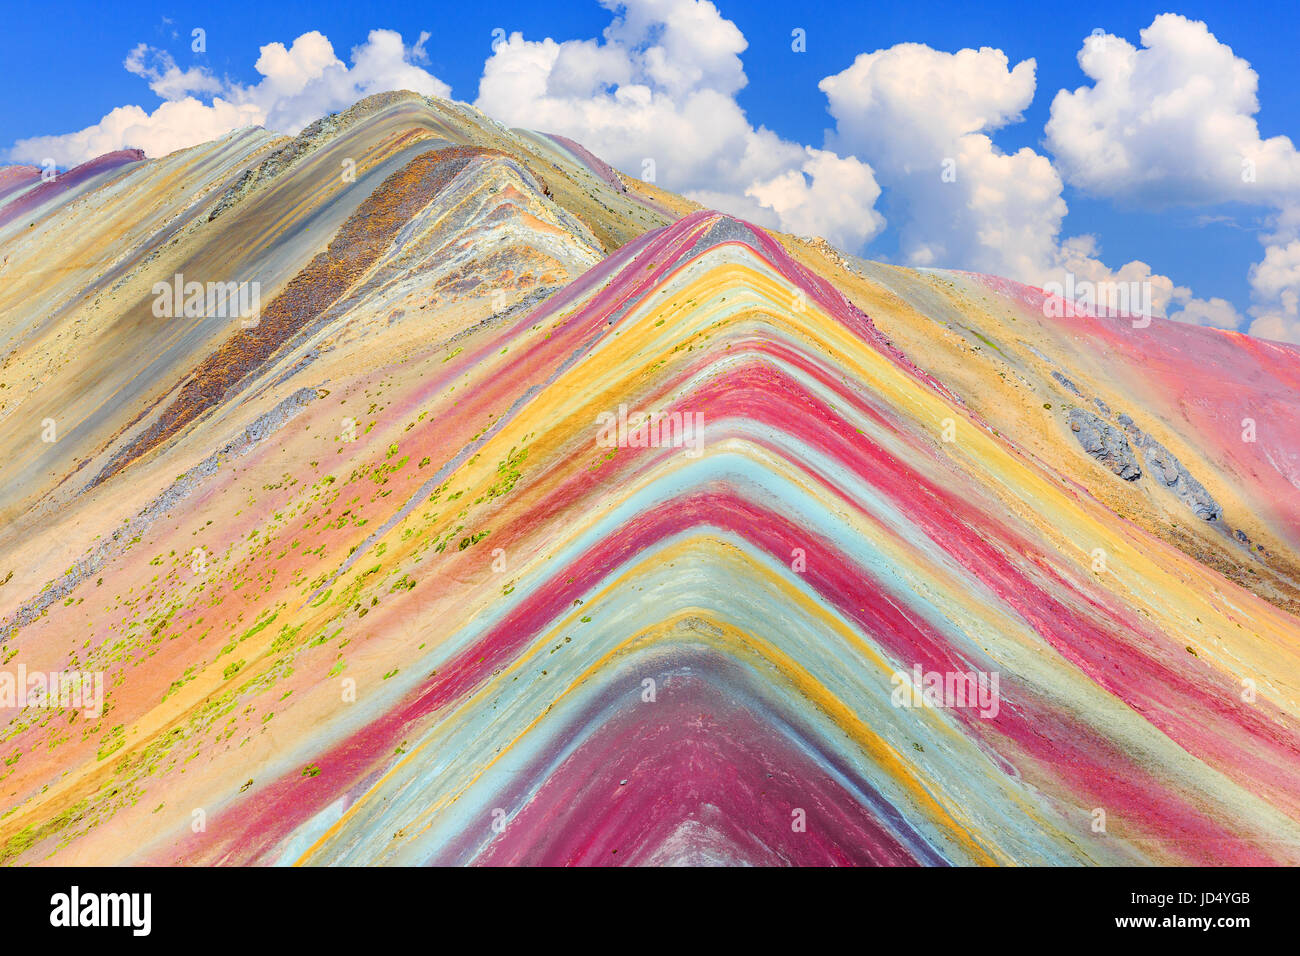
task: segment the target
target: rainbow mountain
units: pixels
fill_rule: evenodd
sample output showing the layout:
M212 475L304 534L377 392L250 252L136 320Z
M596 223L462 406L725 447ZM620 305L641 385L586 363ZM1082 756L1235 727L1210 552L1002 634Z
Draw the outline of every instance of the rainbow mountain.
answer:
M564 137L502 127L466 105L395 92L367 99L288 138L250 129L158 159L120 151L48 180L32 167L0 169L0 473L0 856L7 865L1297 864L1300 856L1300 349L1217 330L1051 306L1047 292L992 276L869 263L812 238L775 234L625 176Z

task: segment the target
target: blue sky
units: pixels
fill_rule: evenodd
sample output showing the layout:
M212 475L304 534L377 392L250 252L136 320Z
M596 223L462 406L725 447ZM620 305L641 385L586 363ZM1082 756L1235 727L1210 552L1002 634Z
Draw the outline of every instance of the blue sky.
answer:
M990 137L1000 155L1030 149L1064 180L1059 198L1068 206L1056 239L1092 235L1088 268L1119 270L1135 259L1186 292L1167 309L1220 298L1232 304L1237 326L1270 315L1254 332L1289 338L1288 290L1300 287L1300 240L1292 253L1291 156L1282 150L1277 185L1259 202L1254 192L1218 187L1208 173L1188 173L1172 191L1173 202L1154 203L1152 184L1070 174L1055 145L1045 132L1056 92L1093 84L1076 59L1084 40L1098 28L1141 49L1139 33L1165 11L1204 22L1210 35L1258 75L1258 113L1245 110L1263 141L1300 129L1300 87L1293 80L1300 7L1293 3L1068 4L1012 3L790 3L717 1L714 20L730 21L743 37L738 57L746 82L737 84L724 61L736 44L720 32L718 50L693 49L705 66L697 87L654 88L681 106L702 87L720 86L751 126L775 133L784 159L751 169L723 151L703 158L688 171L671 160L678 148L656 139L639 152L657 154L660 185L772 218L761 224L809 232L836 204L818 197L813 173L792 150L808 146L854 162L826 173L826 181L852 193L864 174L881 189L878 198L860 203L864 224L877 214L889 223L881 229L830 221L819 233L869 257L922 265L934 249L936 266L997 270L1040 283L1054 250L1035 253L1037 265L1009 248L990 255L973 231L1005 224L996 211L952 223L953 235L943 235L942 210L924 209L934 193L919 191L913 166L938 166L923 134L912 137L914 156L876 151L875 138L908 139L873 106L854 114L864 126L850 135L852 103L833 116L821 80L848 70L859 54L919 43L942 55L989 46L1006 54L1008 70L1029 57L1035 61L1032 97L1015 120L962 134ZM237 1L220 4L74 2L43 5L38 18L23 4L3 16L0 54L11 89L0 100L0 152L31 137L55 136L92 127L116 107L136 104L151 113L163 102L143 75L126 70L123 59L144 43L154 64L165 53L182 72L196 66L220 83L249 88L262 78L254 66L264 45L319 31L342 62L377 29L396 30L409 49L424 31L431 34L410 62L448 86L454 99L476 101L495 27L533 41L599 40L615 14L594 0L549 4L501 2L323 4ZM517 90L483 100L523 114L563 118L564 102L549 102L549 113ZM608 143L606 157L635 175L639 144ZM1161 128L1170 141L1170 163L1198 164L1178 134ZM691 0L637 0L647 19ZM641 51L657 42L662 28L651 22L627 48ZM777 182L793 169L813 186L795 196ZM727 200L724 179L753 175L754 196L741 181ZM192 27L206 30L206 53L190 51ZM791 51L791 29L806 31L806 53ZM950 105L920 99L917 114L942 113ZM1214 310L1189 307L1186 317L1215 324ZM1016 183L1028 165L1013 173L1008 163L996 188ZM920 70L929 60L899 60L894 71ZM1147 168L1164 162L1139 142ZM192 92L203 104L213 101L211 89ZM872 79L878 89L891 78L882 69ZM1072 158L1076 166L1091 162L1086 150ZM755 205L754 194L771 200L765 210ZM1015 245L1014 223L1001 241ZM1268 253L1269 267L1250 272ZM918 131L934 118L917 115ZM965 189L973 172L958 172Z

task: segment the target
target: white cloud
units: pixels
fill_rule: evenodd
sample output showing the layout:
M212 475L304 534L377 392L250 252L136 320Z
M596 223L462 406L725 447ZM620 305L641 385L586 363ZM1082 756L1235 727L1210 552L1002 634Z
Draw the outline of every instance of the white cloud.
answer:
M1273 228L1260 237L1266 247L1264 260L1251 268L1251 334L1300 343L1296 306L1300 292L1300 190L1300 153L1287 136L1261 137L1256 120L1258 77L1250 64L1212 34L1205 23L1165 13L1140 32L1141 50L1122 38L1103 33L1085 39L1077 60L1093 85L1056 93L1046 128L1047 142L1068 182L1093 194L1140 206L1208 205L1237 201L1272 208ZM1228 328L1237 312L1223 299L1189 300L1177 319Z
M1256 304L1251 310L1253 320L1249 329L1250 334L1265 338L1300 344L1300 239L1268 247L1263 261L1251 267L1250 281Z
M1031 58L1012 66L1003 51L986 47L946 53L921 44L907 43L859 56L847 69L820 81L836 124L827 143L870 163L891 198L891 211L901 207L900 248L904 260L913 265L959 268L1002 275L1032 283L1062 282L1066 270L1091 281L1142 281L1150 283L1155 311L1161 312L1176 293L1173 282L1137 260L1112 271L1098 257L1097 241L1088 235L1061 239L1062 224L1067 211L1063 182L1049 159L1026 147L1007 155L994 144L989 134L1019 119L1034 97L1036 64Z
M136 146L153 158L215 138L235 128L258 125L291 134L323 115L344 108L373 93L403 88L434 96L449 96L451 88L413 62L424 57L425 33L413 48L406 49L396 31L375 30L351 54L351 68L338 59L329 41L317 31L302 34L288 48L277 42L262 47L255 68L263 79L249 87L220 80L201 67L179 68L170 55L141 44L131 51L124 64L129 71L149 81L150 89L165 100L152 113L136 105L117 107L95 125L73 133L19 140L9 152L10 161L39 163L50 157L63 166L75 165L112 150ZM206 103L193 94L212 95Z
M149 88L164 100L184 99L189 93L219 93L222 89L222 82L201 66L194 66L182 71L168 52L151 48L146 44L140 43L129 53L123 64L128 71L149 81Z
M1047 143L1067 181L1097 195L1134 200L1149 205L1168 203L1208 204L1229 201L1275 204L1300 190L1300 154L1285 135L1262 139L1256 122L1258 77L1249 64L1211 34L1204 23L1165 13L1140 32L1141 51L1119 37L1103 34L1087 38L1078 55L1079 65L1094 85L1056 93L1046 127Z
M155 157L217 138L238 127L262 125L263 112L252 105L239 106L216 97L209 106L190 96L184 99L164 102L152 114L135 105L116 107L95 125L74 133L20 140L10 152L11 161L39 164L50 158L60 165L70 167L117 149L136 147Z
M678 97L705 87L729 95L739 91L747 83L739 55L747 46L747 41L734 23L723 18L712 2L700 0L602 0L604 5L616 13L614 20L604 32L606 43L619 49L639 65L641 71L650 84L671 96Z
M901 164L937 143L949 147L965 135L998 129L1020 119L1021 112L1031 103L1035 88L1035 60L1024 60L1012 69L1004 52L991 48L965 49L951 55L918 43L904 43L872 53L860 54L849 68L820 82L819 88L827 94L840 136L856 144L873 137L880 141L880 151Z
M1170 306L1179 305L1185 309L1193 302L1191 289L1178 286L1168 277L1155 273L1148 264L1135 259L1116 269L1109 268L1098 258L1099 250L1094 236L1084 235L1070 238L1062 242L1055 252L1054 265L1046 272L1050 281L1063 282L1063 275L1068 272L1075 276L1076 282L1087 280L1100 288L1102 283L1141 284L1149 294L1152 314L1182 319L1181 315L1170 315Z
M783 231L819 235L855 251L884 228L884 219L872 208L879 193L871 168L864 162L787 141L763 127L754 128L734 98L747 82L739 56L748 46L742 33L707 0L635 0L624 5L606 1L616 15L599 40L527 40L518 32L499 43L485 64L476 106L504 124L560 133L577 141L614 166L639 178L652 160L656 182L702 203Z
M1242 317L1231 303L1221 297L1213 297L1209 299L1190 298L1185 301L1181 310L1171 317L1183 322L1223 329L1236 330L1241 323Z
M824 236L834 244L849 245L846 241L866 230L873 234L884 228L884 219L872 207L881 193L870 167L854 157L841 157L832 152L805 147L806 159L798 169L788 170L766 182L757 182L746 188L746 194L774 211L783 228L796 234Z
M1251 323L1247 333L1258 338L1300 345L1300 320L1295 313L1293 301L1291 311L1271 311L1260 309L1260 314Z

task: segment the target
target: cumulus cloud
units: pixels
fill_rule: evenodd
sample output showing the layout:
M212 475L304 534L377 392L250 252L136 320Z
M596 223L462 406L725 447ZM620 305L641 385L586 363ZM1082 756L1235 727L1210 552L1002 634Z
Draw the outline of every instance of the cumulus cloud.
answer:
M72 166L112 150L136 146L152 157L204 142L243 126L260 126L292 134L324 114L345 108L364 96L395 89L407 89L428 95L449 96L450 87L417 65L429 34L423 34L414 46L406 49L396 31L375 30L351 54L351 67L340 61L328 39L315 30L300 36L287 48L279 41L262 47L255 68L263 79L248 86L219 79L200 66L181 69L170 55L142 44L131 50L124 63L126 69L148 81L151 90L165 101L150 112L137 105L117 107L95 124L77 132L19 140L9 152L10 161L40 163L49 158L64 166Z
M995 130L1018 120L1034 96L1036 62L1030 58L1010 69L1006 54L994 48L964 49L951 55L918 43L903 43L877 52L860 54L848 68L818 84L830 101L830 111L837 121L840 135L859 143L875 136L885 152L902 158L915 155L935 143L952 144L965 135ZM878 120L889 125L874 126Z
M1242 317L1231 303L1221 297L1212 297L1208 299L1193 298L1185 300L1181 310L1174 315L1178 320L1194 324L1223 329L1234 330L1240 326Z
M1074 274L1076 282L1142 283L1150 293L1152 311L1183 321L1220 328L1249 327L1251 334L1300 343L1300 155L1287 137L1261 138L1256 122L1258 78L1252 68L1200 23L1166 13L1141 32L1142 50L1109 33L1086 37L1077 59L1093 85L1055 95L1045 133L1052 159L1027 148L1008 155L997 148L989 135L1019 119L1035 93L1035 62L1031 59L1012 65L1002 51L989 48L946 53L913 42L858 56L850 67L820 82L836 124L827 145L868 162L884 189L891 217L898 223L901 255L909 264L954 266L1003 275L1040 285ZM1252 306L1246 316L1222 297L1201 298L1137 259L1115 269L1105 265L1095 236L1063 236L1065 183L1114 201L1151 206L1245 202L1273 207L1273 228L1264 237L1265 259L1251 270Z
M253 105L238 105L215 97L210 105L191 97L167 101L150 113L135 105L114 108L95 125L73 133L20 140L10 152L9 157L13 162L44 163L48 157L60 166L71 167L110 151L131 147L143 149L148 156L155 157L217 138L236 128L263 125L264 113Z
M223 86L222 82L201 66L194 66L182 71L168 52L151 48L142 42L129 53L123 64L128 71L147 80L151 90L164 100L182 99L191 93L220 93Z
M796 169L788 170L765 182L757 182L746 188L746 194L774 211L785 228L798 234L817 234L832 238L857 235L868 229L872 234L884 227L884 219L872 209L881 192L870 167L854 157L841 157L832 152L805 146L806 160Z
M1288 137L1261 138L1256 120L1258 76L1248 63L1215 37L1204 23L1165 13L1140 32L1141 51L1122 38L1103 33L1087 38L1077 56L1080 67L1094 84L1055 94L1046 128L1047 143L1067 181L1094 194L1155 205L1169 203L1272 202L1295 196L1300 186L1300 155Z
M1249 328L1250 335L1300 344L1300 238L1287 243L1268 246L1263 260L1251 267L1250 282L1256 303L1251 310L1253 320Z
M1002 275L1041 285L1049 281L1064 282L1064 272L1092 281L1139 281L1149 283L1154 311L1161 312L1178 291L1171 279L1155 275L1145 263L1134 261L1112 271L1098 257L1097 241L1091 236L1060 238L1067 207L1062 179L1048 158L1026 147L1008 155L996 147L989 134L1019 120L1035 93L1035 60L1029 59L1012 66L1003 51L987 47L946 53L915 42L859 55L847 69L820 81L836 124L827 143L868 162L888 192L891 214L899 221L900 251L911 265L953 267Z
M738 28L706 0L637 0L624 4L606 0L614 18L599 39L529 40L516 32L498 44L485 64L475 105L502 123L560 133L577 141L619 169L637 176L651 175L659 184L708 205L783 231L821 235L842 246L856 251L884 228L884 218L873 208L880 191L869 165L857 159L787 141L764 127L753 127L734 97L747 83L740 56L748 44Z
M1168 277L1155 273L1148 264L1139 260L1133 260L1116 269L1109 268L1099 257L1100 252L1096 238L1090 234L1065 239L1053 252L1053 264L1044 271L1045 281L1063 283L1065 274L1074 275L1076 284L1084 280L1093 284L1093 288L1104 289L1106 284L1117 284L1121 287L1143 289L1149 298L1150 313L1154 315L1170 315L1171 307L1180 306L1184 309L1193 302L1202 302L1192 298L1191 289L1177 285Z
M1147 208L1240 202L1272 208L1273 227L1262 236L1266 257L1251 269L1250 334L1300 343L1296 304L1300 292L1300 153L1287 136L1261 137L1256 120L1258 77L1251 65L1213 35L1204 23L1165 13L1140 32L1140 50L1121 37L1100 33L1085 39L1077 59L1092 85L1056 93L1045 129L1047 143L1068 183L1096 195ZM1244 319L1223 299L1187 299L1177 319L1224 328L1234 327Z

